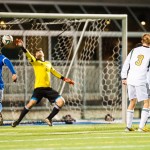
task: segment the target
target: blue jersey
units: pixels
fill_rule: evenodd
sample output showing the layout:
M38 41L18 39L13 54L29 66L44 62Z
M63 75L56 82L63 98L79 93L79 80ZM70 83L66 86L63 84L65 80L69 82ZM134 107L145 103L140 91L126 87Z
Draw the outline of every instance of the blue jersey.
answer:
M5 64L7 67L8 67L12 74L16 74L16 71L15 71L13 66L9 59L3 55L1 53L0 56L0 89L4 89L4 83L2 73L2 69Z

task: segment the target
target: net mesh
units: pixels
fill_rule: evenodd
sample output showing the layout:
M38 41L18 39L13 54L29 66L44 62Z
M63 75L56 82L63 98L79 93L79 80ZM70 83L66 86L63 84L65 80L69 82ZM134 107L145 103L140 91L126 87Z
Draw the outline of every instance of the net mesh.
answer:
M75 81L75 85L70 87L67 83L63 89L63 82L55 77L51 76L52 87L59 92L62 90L62 94L66 101L65 105L57 117L60 118L66 114L70 114L75 118L94 119L103 118L108 113L117 118L121 118L121 103L122 105L120 76L121 64L121 49L120 38L115 36L105 38L102 36L104 32L107 32L110 25L111 20L103 19L95 19L88 20L88 24L85 32L74 60L73 61L73 56L82 33L86 20L84 19L35 19L5 19L5 23L1 24L0 27L2 33L13 35L14 39L19 38L23 39L27 49L33 54L35 49L41 47L44 52L46 60L50 60L55 69L60 72L61 72L65 77L72 60L73 64L69 73L69 77ZM4 66L3 74L5 85L3 104L4 106L4 117L8 120L15 120L18 116L22 107L30 100L34 86L34 75L33 68L26 59L23 53L13 44L2 47L2 42L1 45L2 51L13 63L18 75L18 79L17 83L12 83L11 78L11 74L8 69ZM44 119L48 114L52 107L46 99L43 99L40 104L33 108L31 112L27 114L26 119ZM14 55L14 51L18 53ZM10 58L12 54L14 58Z

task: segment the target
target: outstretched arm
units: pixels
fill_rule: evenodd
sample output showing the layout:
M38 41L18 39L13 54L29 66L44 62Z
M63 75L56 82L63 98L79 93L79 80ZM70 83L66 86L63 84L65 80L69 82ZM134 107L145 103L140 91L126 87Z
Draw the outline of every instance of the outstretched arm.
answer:
M51 73L58 78L59 78L68 83L74 85L74 81L68 78L63 77L63 76L52 67L51 68Z
M28 50L24 48L24 44L22 40L20 39L16 39L16 46L20 47L21 49L26 55L29 61L29 62L33 63L32 62L36 61L36 59Z
M12 78L13 82L16 82L17 81L17 77L16 72L10 60L9 59L5 57L3 60L3 63L8 67L12 74Z

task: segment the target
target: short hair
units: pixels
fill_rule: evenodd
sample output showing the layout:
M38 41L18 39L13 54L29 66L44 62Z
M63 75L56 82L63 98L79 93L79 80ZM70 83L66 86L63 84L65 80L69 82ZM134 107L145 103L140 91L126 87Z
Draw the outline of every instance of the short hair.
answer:
M144 43L150 46L150 34L145 34L142 36L142 40L141 41L143 45Z
M34 52L34 56L35 56L37 52L42 51L43 51L42 48L36 48Z

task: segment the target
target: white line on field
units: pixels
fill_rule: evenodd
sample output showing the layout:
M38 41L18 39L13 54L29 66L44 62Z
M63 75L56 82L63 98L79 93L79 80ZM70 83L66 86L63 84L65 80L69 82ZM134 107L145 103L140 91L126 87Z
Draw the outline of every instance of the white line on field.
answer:
M116 146L112 145L108 146L85 146L81 147L83 146L78 147L80 146L74 147L63 147L63 144L62 147L56 148L30 148L30 150L71 150L69 149L74 150L86 150L84 149L88 150L87 149L91 150L96 149L118 149L122 148L127 149L132 149L136 147L137 149L144 148L150 148L150 145L138 145L138 148L137 145L126 145ZM28 150L28 148L20 148L22 149L18 148L20 150ZM13 149L8 149L11 150L17 150L17 148Z
M90 137L86 137L72 138L64 138L66 137L60 138L55 137L57 138L48 138L42 139L44 138L40 139L32 139L32 144L33 142L46 141L63 140L61 141L65 140L63 141L70 140L83 140L92 139L90 138L95 139L112 139L116 138L114 139L119 138L119 139L123 138L121 139L129 138L127 139L132 138L144 138L142 137L146 138L150 138L150 134L149 136L141 136L141 134L138 136L130 136L132 137L125 136L121 136L115 137L117 136L101 137L103 136L97 137L92 137L94 136ZM31 142L31 140L27 139L28 140L15 140L9 139L11 140L0 140L0 143L5 143L3 142L7 143L11 143L10 142L12 143L13 142Z
M43 132L40 133L36 132L37 133L31 132L22 133L18 132L6 132L0 133L0 135L6 136L4 135L8 134L6 135L13 135L11 134L16 135L21 135L19 136L24 135L37 135L35 134L40 135L38 134L46 135L50 135L48 134L53 135L61 135L62 133L62 135L77 134L92 134L90 133L95 134L113 134L118 133L120 136L120 133L125 133L123 132L109 132L111 133L107 132L95 131L85 131L71 132L68 131L64 132L59 132L55 131L57 132L50 132L44 133L46 132L41 133Z
M126 131L122 132L116 132L118 131L114 132L109 132L93 131L88 131L72 132L66 132L68 131L64 132L56 132L58 131L54 132L50 132L50 131L46 133L45 132L41 133L43 132L40 133L36 132L37 133L33 132L28 132L24 133L16 132L6 132L0 133L0 137L1 135L4 136L13 135L13 136L17 135L15 136L19 135L17 136L33 135L65 135L80 134L98 134L105 135L118 134L120 138L120 135L126 135L131 136L141 134L138 132L124 132ZM148 137L150 132L146 132L148 133L142 133L145 134L147 136L148 134Z

